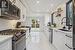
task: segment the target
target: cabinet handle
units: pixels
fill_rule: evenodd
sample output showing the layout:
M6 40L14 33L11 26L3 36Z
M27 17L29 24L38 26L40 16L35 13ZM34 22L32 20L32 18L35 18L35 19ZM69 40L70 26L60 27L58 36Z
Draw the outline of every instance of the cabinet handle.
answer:
M51 32L51 30L48 31Z
M73 38L71 36L65 35L66 37Z
M64 45L66 46L70 49L74 49L72 48L66 44Z

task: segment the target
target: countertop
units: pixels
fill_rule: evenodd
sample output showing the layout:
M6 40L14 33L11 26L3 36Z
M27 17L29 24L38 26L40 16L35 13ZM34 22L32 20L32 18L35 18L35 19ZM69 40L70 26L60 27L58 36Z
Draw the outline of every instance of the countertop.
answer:
M0 45L10 39L12 39L13 35L14 37L14 32L20 31L24 31L25 32L29 29L27 28L12 28L14 29L9 29L0 31ZM2 35L3 33L5 34L5 33L9 35ZM11 32L12 32L12 33L11 34ZM1 33L2 33L2 34L1 35Z
M59 30L60 28L49 27L49 28L62 33L72 36L73 36L73 35L72 31L65 31Z
M65 33L72 33L72 31L63 31L58 29L60 28L56 28L48 27L51 29L59 31Z
M28 30L28 28L12 28L12 30Z
M13 35L0 35L0 45L7 41L7 40L12 39Z

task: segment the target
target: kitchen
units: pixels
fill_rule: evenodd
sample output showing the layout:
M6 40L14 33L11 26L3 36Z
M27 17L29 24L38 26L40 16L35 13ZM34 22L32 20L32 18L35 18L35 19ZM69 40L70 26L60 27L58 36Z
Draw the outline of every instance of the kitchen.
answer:
M0 50L40 50L41 47L41 49L42 50L55 50L53 49L58 50L75 50L75 43L74 38L75 40L74 36L75 38L74 33L75 25L74 21L75 17L74 18L75 14L74 12L75 12L74 8L75 10L75 3L74 5L75 1L73 0L59 0L61 1L57 0L34 0L36 1L32 0L0 0ZM40 45L39 43L38 45L34 43L35 40L38 44L40 41ZM30 46L29 43L31 43L32 40L33 42ZM36 47L39 45L40 47Z

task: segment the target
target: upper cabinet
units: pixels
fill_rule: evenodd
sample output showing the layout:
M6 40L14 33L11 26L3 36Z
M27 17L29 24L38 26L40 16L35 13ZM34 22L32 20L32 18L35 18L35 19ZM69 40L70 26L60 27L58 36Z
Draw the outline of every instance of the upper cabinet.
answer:
M20 7L21 11L21 15L20 19L21 21L25 21L26 17L26 7L24 3L26 3L22 1L22 0L20 1L19 1L21 6Z
M26 19L26 8L24 0L15 0L13 3L13 0L9 0L20 9L20 21L25 21Z
M14 4L13 5L11 1L7 0L0 0L0 18L8 19L13 20L14 20L20 19L20 9L16 6Z

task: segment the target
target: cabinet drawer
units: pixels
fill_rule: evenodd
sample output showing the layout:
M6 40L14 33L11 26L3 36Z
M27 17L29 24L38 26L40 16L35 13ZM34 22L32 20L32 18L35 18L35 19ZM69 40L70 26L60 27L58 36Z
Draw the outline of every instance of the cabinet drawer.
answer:
M72 50L74 49L67 44L65 44L65 50Z
M67 35L65 35L66 37L66 44L70 46L71 47L73 47L72 44L73 46L72 41L72 37Z

